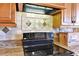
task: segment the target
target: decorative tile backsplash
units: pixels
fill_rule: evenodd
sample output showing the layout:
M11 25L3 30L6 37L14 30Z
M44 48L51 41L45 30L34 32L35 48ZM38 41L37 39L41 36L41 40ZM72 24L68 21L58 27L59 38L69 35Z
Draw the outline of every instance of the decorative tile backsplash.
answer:
M27 13L23 13L22 18L21 17L22 23L21 22L22 27L22 30L25 31L30 31L28 32L33 31L48 31L52 30L52 18L53 20L52 16L48 15L35 14L31 13L33 14L29 13L25 14ZM30 15L31 15L31 16L30 17ZM35 16L34 17L34 15L35 15Z
M15 35L17 34L17 28L13 28L7 27L3 28L5 27L1 27L0 30L0 40L10 40L15 39Z
M7 33L9 30L9 28L7 27L5 27L1 30L5 33Z
M6 38L6 33L5 33L2 31L0 31L0 40L5 40Z

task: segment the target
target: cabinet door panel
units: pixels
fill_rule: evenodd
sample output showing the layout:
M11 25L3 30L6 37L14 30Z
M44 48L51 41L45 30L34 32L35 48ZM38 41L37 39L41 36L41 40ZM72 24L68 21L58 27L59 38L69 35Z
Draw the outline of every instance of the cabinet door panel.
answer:
M67 34L68 33L60 33L60 44L64 45L65 46L69 45L66 43L68 43L67 39L68 41L67 37L68 39Z
M75 25L79 25L79 2L78 4L77 2L76 7L75 13L76 12L75 18L76 22Z
M68 44L67 33L60 33L59 38L61 46L62 45L68 47ZM59 47L59 52L62 53L66 52L65 51L64 49L60 48Z
M62 25L73 25L71 21L71 4L70 3L66 3L65 6L66 9L64 9L64 15L63 13L64 18L63 19Z
M5 18L10 17L11 12L10 14L10 7L11 9L10 4L0 4L0 18L5 17L3 18L7 17Z
M53 28L59 28L61 24L61 12L58 13L53 15Z
M7 3L0 3L0 22L8 22L16 20L15 19L15 12L16 8L15 10L15 4Z

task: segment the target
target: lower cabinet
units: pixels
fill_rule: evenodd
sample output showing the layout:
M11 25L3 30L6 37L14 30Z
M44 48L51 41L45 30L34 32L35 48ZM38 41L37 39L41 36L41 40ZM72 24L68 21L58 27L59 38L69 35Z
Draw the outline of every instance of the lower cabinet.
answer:
M53 40L54 43L59 42L59 33L54 33L54 42ZM58 53L59 49L60 48L56 45L54 45L53 48L54 49L53 52L54 53ZM54 52L54 51L55 51L56 52Z
M68 47L68 33L64 33L62 31L59 35L59 41L60 45L65 46L63 47ZM66 52L65 51L65 49L61 48L59 48L59 52L62 53Z
M61 44L65 46L68 46L68 33L65 33L61 32L59 36L60 41L60 45Z
M54 43L57 43L62 46L67 47L68 47L68 33L61 32L59 33L55 33L54 38ZM54 47L58 52L59 53L64 53L65 51L66 50L58 46L54 45Z

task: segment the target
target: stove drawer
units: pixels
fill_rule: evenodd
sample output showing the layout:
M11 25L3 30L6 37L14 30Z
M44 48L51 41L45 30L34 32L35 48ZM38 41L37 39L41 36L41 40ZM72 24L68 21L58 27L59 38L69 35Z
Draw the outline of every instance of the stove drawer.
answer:
M53 46L51 45L44 45L40 46L34 46L24 47L24 50L29 52L42 50L49 49L53 49Z
M35 45L46 44L53 44L53 40L24 40L23 43L24 46L28 46Z

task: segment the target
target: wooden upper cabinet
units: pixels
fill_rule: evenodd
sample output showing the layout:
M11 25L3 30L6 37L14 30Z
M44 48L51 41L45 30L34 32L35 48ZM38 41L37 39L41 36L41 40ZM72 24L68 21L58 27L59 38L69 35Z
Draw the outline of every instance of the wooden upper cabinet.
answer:
M79 4L77 3L67 3L63 6L65 6L65 8L63 12L63 18L62 25L73 25L74 26L79 25Z
M61 11L59 11L57 12L52 15L53 17L53 28L60 28L61 25L62 15Z
M79 3L76 3L75 6L74 10L75 8L74 13L73 20L75 20L75 24L73 25L78 25L79 27Z
M0 26L15 26L16 25L15 22L15 14L16 8L16 4L12 3L0 3Z
M70 3L66 3L65 5L64 3L65 9L63 11L63 16L62 14L63 18L62 21L62 25L73 25L72 22L72 13L71 15L72 9L71 11L72 4Z
M70 20L74 21L74 26L78 26L77 25L79 26L79 3L73 3L72 6L71 10L72 9L71 15L72 13L72 19Z

